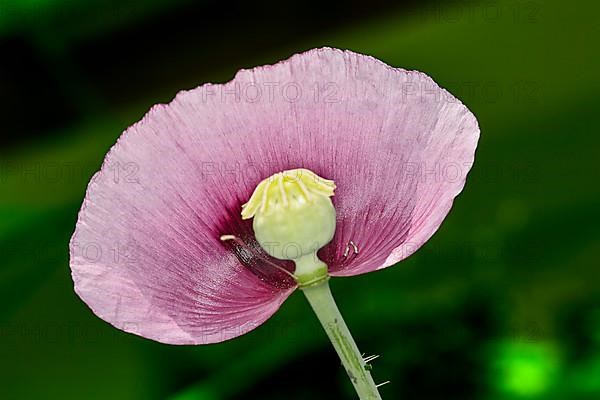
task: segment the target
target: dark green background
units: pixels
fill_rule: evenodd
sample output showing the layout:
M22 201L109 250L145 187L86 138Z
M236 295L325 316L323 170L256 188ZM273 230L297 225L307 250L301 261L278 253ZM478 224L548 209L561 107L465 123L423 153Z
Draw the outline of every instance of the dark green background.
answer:
M223 344L193 347L167 346L122 333L95 317L73 292L68 263L68 243L88 179L123 129L140 118L152 104L169 101L179 89L229 80L238 69L272 63L302 50L329 45L372 55L392 65L424 71L466 103L480 120L481 138L474 167L464 190L441 229L418 253L394 268L358 277L331 280L335 296L362 350L382 355L372 371L377 381L393 381L381 389L384 399L600 399L600 288L598 276L600 194L598 183L600 80L598 2L520 1L395 3L350 1L338 3L144 1L2 0L0 7L0 397L6 399L268 399L353 398L352 390L332 349L304 298L296 292L273 318L250 334Z

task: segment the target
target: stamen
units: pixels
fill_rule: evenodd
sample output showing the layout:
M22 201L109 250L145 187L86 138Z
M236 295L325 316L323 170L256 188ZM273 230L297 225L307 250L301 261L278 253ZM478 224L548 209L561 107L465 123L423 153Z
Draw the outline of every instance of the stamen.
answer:
M350 250L350 246L354 247L353 248L353 252L356 256L357 255L359 254L359 250L357 245L351 240L350 240L347 245L343 254L343 257L346 258L349 254Z
M256 254L248 245L235 235L225 234L227 235L221 235L220 238L221 241L227 241L232 240L245 250L259 258L266 263L284 273L296 280L295 276L289 271L282 267L263 257L259 254Z

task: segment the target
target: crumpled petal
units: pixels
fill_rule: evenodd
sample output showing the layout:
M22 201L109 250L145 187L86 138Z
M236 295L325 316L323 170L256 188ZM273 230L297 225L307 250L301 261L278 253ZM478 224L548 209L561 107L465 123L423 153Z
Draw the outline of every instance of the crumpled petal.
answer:
M219 239L231 223L228 214L237 219L240 198L229 187L202 175L200 164L204 154L210 150L198 143L191 144L186 122L171 114L168 106L157 106L141 121L126 131L106 157L101 170L90 183L71 243L71 266L76 292L98 316L120 329L162 342L173 344L200 344L224 341L243 334L261 324L273 314L296 286L285 281L269 282L269 269L261 276L239 262L240 254Z
M306 168L325 178L334 180L337 188L333 201L337 212L337 228L334 240L319 253L334 275L354 275L389 266L410 255L435 232L450 209L454 197L462 190L473 159L479 133L476 119L466 107L422 73L392 68L373 58L346 51L324 48L297 55L275 65L240 71L233 80L223 85L207 85L179 93L172 103L154 107L141 121L128 129L108 155L99 175L90 184L71 245L71 266L77 292L98 316L118 327L166 343L213 343L247 332L270 317L296 286L280 268L291 270L294 266L271 258L257 248L249 221L241 221L241 207L261 180L283 170ZM124 261L122 251L115 257L110 247L116 245L134 249L135 260ZM221 242L219 238L226 233L242 238L247 248ZM102 250L98 261L89 254L91 242Z

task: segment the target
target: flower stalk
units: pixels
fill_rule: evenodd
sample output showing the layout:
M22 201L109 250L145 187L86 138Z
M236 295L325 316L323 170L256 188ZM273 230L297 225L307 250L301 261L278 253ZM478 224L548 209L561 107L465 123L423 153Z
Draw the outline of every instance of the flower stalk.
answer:
M358 395L361 400L382 400L377 387L372 377L368 366L362 356L335 302L329 286L328 279L324 279L312 284L306 286L300 285L300 288L303 292L326 332L338 355Z
M331 241L335 233L336 221L336 212L330 197L334 196L335 182L325 179L306 169L295 169L277 173L259 183L248 202L243 205L242 218L247 219L253 218L253 228L258 242L265 251L274 258L294 261L296 267L293 275L299 287L304 293L331 341L358 395L361 400L381 400L377 387L372 378L369 369L347 327L334 300L329 287L328 267L317 255L318 250ZM286 245L274 246L282 243Z

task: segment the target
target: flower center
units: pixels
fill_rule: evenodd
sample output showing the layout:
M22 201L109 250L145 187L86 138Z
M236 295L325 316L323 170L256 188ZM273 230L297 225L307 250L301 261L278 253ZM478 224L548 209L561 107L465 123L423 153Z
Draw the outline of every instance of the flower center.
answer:
M295 169L277 173L259 183L248 202L242 206L242 219L253 219L253 227L256 238L261 247L270 255L278 259L295 261L296 266L295 277L300 286L305 286L327 278L327 267L317 256L317 251L331 241L335 232L336 222L336 214L330 197L334 195L335 185L333 181L324 179L308 169Z

